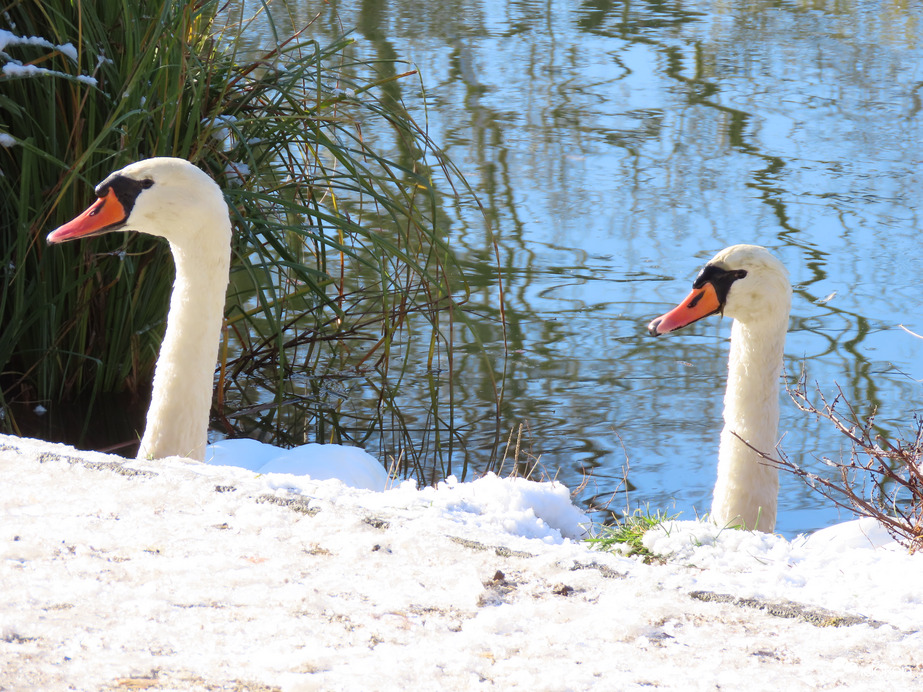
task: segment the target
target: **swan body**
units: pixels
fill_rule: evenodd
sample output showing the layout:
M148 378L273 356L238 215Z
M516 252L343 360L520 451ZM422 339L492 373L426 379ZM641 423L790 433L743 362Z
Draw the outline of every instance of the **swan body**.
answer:
M207 174L184 159L162 157L140 161L111 174L96 187L97 201L80 216L49 234L48 243L58 243L120 230L131 230L165 238L169 243L176 270L165 334L155 369L151 402L138 454L139 458L187 457L201 461L206 457L207 431L230 266L231 226L227 205L220 188ZM375 470L368 464L371 458L379 472L364 486L382 490L389 480L383 466L360 449L361 455L341 454L332 448L349 449L336 445L314 445L288 450L262 445L273 450L272 459L265 459L263 466L271 461L274 469L285 467L288 473L301 473L300 469L321 469L324 459L336 454L345 467L341 471L348 476L347 466L359 459L360 478ZM247 467L252 463L239 456L254 453L259 442L238 446L224 441L224 449L209 455L222 463ZM287 463L280 460L288 453L292 455ZM230 454L230 448L241 454Z
M717 479L710 516L715 523L724 526L739 525L769 533L775 528L779 482L777 469L768 464L739 437L761 452L772 453L778 442L779 404L779 383L791 303L791 287L785 267L764 248L753 245L736 245L724 249L708 262L694 282L692 293L675 309L651 322L648 329L655 336L674 331L711 314L720 313L733 318L724 409L724 427L720 436Z

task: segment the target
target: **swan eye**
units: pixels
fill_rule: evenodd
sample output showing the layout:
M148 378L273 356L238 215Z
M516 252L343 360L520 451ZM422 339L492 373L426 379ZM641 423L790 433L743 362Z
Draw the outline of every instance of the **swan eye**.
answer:
M142 189L148 189L154 185L154 181L151 179L145 179L139 182Z

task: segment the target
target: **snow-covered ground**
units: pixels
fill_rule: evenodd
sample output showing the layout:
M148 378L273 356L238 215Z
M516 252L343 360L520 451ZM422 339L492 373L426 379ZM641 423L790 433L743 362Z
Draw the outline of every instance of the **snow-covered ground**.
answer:
M648 538L652 547L673 557L659 566L593 550L578 539L584 519L562 486L493 477L417 490L408 482L382 493L347 488L335 480L315 481L178 460L140 462L0 435L0 690L626 690L637 689L704 690L923 689L923 556L882 548L752 534L684 521Z

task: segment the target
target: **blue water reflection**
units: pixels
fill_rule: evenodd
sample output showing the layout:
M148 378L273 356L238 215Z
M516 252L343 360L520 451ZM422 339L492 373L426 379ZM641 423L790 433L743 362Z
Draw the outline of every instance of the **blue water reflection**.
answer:
M357 55L366 59L400 57L418 66L426 94L405 82L399 95L452 157L476 189L499 248L508 319L509 357L503 414L506 426L527 423L529 449L549 472L575 487L592 471L585 496L609 497L619 487L628 457L631 504L673 508L688 519L709 509L726 372L728 321L709 320L671 338L654 340L645 335L645 324L683 297L702 262L726 245L747 241L770 247L788 267L795 290L785 368L832 393L836 385L863 411L876 407L882 432L896 435L923 406L923 343L897 326L923 333L923 245L919 233L923 86L922 11L894 3L707 2L465 2L395 2L333 3L343 27L357 27ZM848 452L845 438L799 413L786 398L783 402L783 449L799 460ZM793 478L783 476L778 530L788 535L833 523L841 516ZM456 204L446 195L447 230L472 268L493 260L484 218L473 204ZM493 432L477 421L491 406L482 368L472 357L459 374L458 393L470 418L467 434L473 450ZM498 297L495 276L485 269L476 293L490 315ZM499 360L503 352L500 328L485 323L482 336ZM322 8L315 30L332 36L340 30L329 9ZM307 19L319 8L306 0L290 4ZM610 507L623 508L627 494L619 493Z

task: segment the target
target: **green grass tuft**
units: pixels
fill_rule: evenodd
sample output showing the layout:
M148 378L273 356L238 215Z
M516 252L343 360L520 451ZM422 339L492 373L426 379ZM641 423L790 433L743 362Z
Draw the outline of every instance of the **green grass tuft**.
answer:
M585 540L595 548L603 551L618 552L627 556L641 555L647 563L661 558L653 554L643 545L643 537L646 532L663 523L674 520L678 517L680 513L670 514L658 509L652 513L648 507L644 509L638 508L632 513L616 520L614 525L600 527L597 533Z

